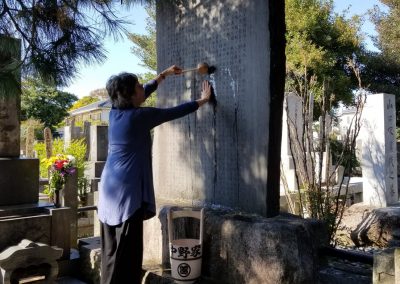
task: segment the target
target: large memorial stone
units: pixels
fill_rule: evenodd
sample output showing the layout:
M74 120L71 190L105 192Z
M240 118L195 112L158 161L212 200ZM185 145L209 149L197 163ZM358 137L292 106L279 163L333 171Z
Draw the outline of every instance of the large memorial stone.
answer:
M20 69L10 72L10 78L0 82L0 206L5 205L12 205L28 203L38 203L39 173L39 161L36 159L20 159L20 124L19 120L20 114ZM0 36L0 59L2 62L19 61L21 52L21 45L20 40L2 36Z
M168 77L158 88L158 103L160 107L168 107L199 98L201 89L201 83L205 78L212 83L218 103L216 107L211 104L188 116L157 127L154 136L153 163L156 193L159 198L188 200L194 202L219 204L265 215L267 211L267 192L278 191L280 187L267 189L267 177L271 97L270 88L270 66L271 38L269 1L248 1L232 0L230 1L184 1L179 5L169 1L159 1L157 8L157 55L159 72L173 63L186 68L195 67L200 62L206 62L210 65L215 65L217 69L215 73L209 76L203 76L196 73L187 73L183 76Z
M395 96L388 94L374 94L367 97L366 103L363 111L363 115L362 127L360 133L363 142L362 149L363 194L363 202L367 204L379 207L383 207L398 202L397 177L397 164L396 131Z
M11 74L16 78L7 81L8 83L4 81L0 82L0 157L19 157L20 153L20 123L19 119L20 115L20 88L17 86L20 81L20 70L18 69ZM19 61L21 55L20 40L3 36L0 35L0 61L3 63L9 63L12 61Z

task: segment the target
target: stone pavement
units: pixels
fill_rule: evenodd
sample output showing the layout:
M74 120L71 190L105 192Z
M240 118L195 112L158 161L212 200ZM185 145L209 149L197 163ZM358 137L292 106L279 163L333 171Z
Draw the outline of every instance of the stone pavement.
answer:
M56 280L55 284L86 284L86 282L83 282L75 278L69 277L61 277Z
M321 267L320 271L318 273L318 284L367 284L372 283L372 265L351 261L346 260L335 257L327 257L325 265Z

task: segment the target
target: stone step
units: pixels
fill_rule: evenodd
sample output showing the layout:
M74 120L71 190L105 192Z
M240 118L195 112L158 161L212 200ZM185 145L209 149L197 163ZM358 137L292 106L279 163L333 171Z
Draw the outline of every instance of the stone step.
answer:
M143 269L145 273L144 274L142 282L144 284L173 284L175 283L173 278L172 277L169 269L165 270L162 269L158 267L148 267L144 266ZM206 277L202 276L194 283L199 284L215 284L220 283Z
M318 278L318 284L365 284L372 283L372 265L362 263L358 262L353 262L335 257L327 257L326 265L322 267L319 271L317 278Z
M75 278L69 277L62 277L58 278L55 282L55 284L87 284L87 283L82 281Z
M349 272L338 269L331 267L326 267L322 269L319 272L317 277L318 279L317 283L320 284L367 284L372 283L372 274L371 276L367 276Z

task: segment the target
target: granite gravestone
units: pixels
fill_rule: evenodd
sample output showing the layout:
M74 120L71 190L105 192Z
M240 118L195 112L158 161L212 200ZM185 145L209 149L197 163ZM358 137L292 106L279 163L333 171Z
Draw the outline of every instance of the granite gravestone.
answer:
M12 205L34 203L38 203L39 175L39 163L38 159L20 158L20 96L21 91L20 86L16 86L13 88L5 88L5 82L2 82L0 92L0 206L5 205ZM21 44L19 40L2 36L0 36L0 49L1 61L6 62L19 61L21 54ZM20 70L15 70L11 73L18 85L20 81Z
M363 202L369 205L380 207L384 207L398 202L397 175L397 160L396 137L396 125L395 96L388 94L374 94L367 97L366 103L362 115L363 119L360 134L362 141L362 158L363 188Z
M217 101L217 107L210 104L193 114L157 127L154 135L153 162L156 196L161 199L176 200L184 200L202 204L207 203L240 208L247 211L266 215L267 209L266 201L268 192L275 190L279 199L279 172L277 188L267 188L268 179L269 143L280 145L280 132L277 140L270 142L271 89L270 85L272 40L269 24L271 16L269 9L269 1L247 1L232 0L228 1L184 1L180 4L164 1L157 4L157 55L159 72L174 63L185 68L195 67L201 61L217 67L216 73L209 75L201 75L194 72L179 76L169 77L158 87L158 106L169 107L199 98L202 80L208 80L212 83ZM279 126L282 122L280 117L274 123Z
M282 165L281 180L281 195L284 195L284 191L285 181L288 187L288 190L292 191L296 191L298 189L295 174L295 168L293 155L291 149L290 140L297 140L292 142L293 146L297 143L302 141L304 120L303 119L303 105L301 97L293 93L287 93L285 95L283 115L282 133L281 156Z

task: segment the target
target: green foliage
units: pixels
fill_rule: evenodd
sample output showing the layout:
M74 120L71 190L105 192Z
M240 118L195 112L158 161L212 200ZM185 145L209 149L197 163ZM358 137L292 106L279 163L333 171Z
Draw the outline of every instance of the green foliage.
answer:
M0 96L20 95L20 73L19 69L20 63L20 40L12 38L2 35L0 30Z
M44 81L53 85L67 85L76 74L80 63L90 64L94 62L103 62L107 57L102 42L105 36L112 35L117 39L126 31L124 27L126 23L118 14L114 6L122 4L118 1L103 1L91 0L85 1L65 0L55 1L49 0L37 1L23 0L19 1L5 0L0 3L0 34L21 39L24 47L24 57L23 68L26 74L38 76ZM138 0L130 0L123 2L139 3Z
M142 61L141 65L145 67L154 72L158 71L157 70L157 65L156 42L156 18L155 3L146 6L146 11L148 15L146 22L146 28L147 34L145 35L133 33L128 33L128 37L134 45L132 48L132 52Z
M143 104L142 106L147 107L156 107L157 93L155 92L150 95ZM141 83L145 83L153 79L156 75L153 73L148 72L148 73L143 74L139 74L139 82Z
M388 11L384 12L376 6L371 13L372 20L375 24L378 35L375 39L375 45L381 52L365 52L360 59L364 66L361 73L364 82L368 90L374 93L383 93L394 94L396 97L396 125L400 127L400 39L400 0L380 0L381 3L387 6Z
M359 167L360 167L360 163L357 158L355 152L356 151L351 151L349 148L344 146L342 141L335 140L333 139L329 139L331 153L332 155L332 164L337 164L340 160L340 165L344 167L345 167L346 170L352 171L343 173L347 176L353 176L355 173L355 169ZM342 158L340 157L343 156Z
M147 68L151 71L143 74L139 74L139 83L145 83L151 80L156 76L157 68L156 40L156 19L155 2L148 4L145 8L148 15L146 22L146 27L147 35L135 34L129 33L128 37L134 45L132 48L132 53L136 55L142 62L141 65ZM157 95L155 91L144 103L143 106L148 107L155 107L156 105Z
M351 58L361 50L362 44L362 39L359 32L360 26L360 19L356 17L349 20L345 19L344 15L338 15L333 13L333 0L286 0L286 17L287 33L286 37L287 41L286 51L287 61L287 90L302 93L311 91L305 88L304 80L309 80L313 77L314 82L312 91L317 102L321 100L322 92L324 81L330 81L334 82L331 87L330 92L335 99L333 103L341 100L345 103L350 103L352 98L352 91L356 86L346 65L347 58Z
M75 161L77 170L78 180L78 193L80 196L86 193L88 188L88 182L84 174L85 168L87 163L85 160L86 148L86 144L84 139L72 140L69 146L65 148L63 140L59 139L55 139L53 142L53 155L60 154L67 155L71 155L75 157ZM46 157L45 144L41 142L34 144L34 150L36 151L38 159L40 160L40 176L44 178L48 178L48 170L46 166L46 162L44 160Z
M95 97L89 96L85 96L75 102L69 110L71 111L77 109L95 102L99 101L99 99Z
M396 124L398 128L400 125L400 61L393 60L392 58L383 53L371 52L367 52L363 54L360 60L363 62L363 66L361 74L362 78L367 90L373 93L384 93L391 94L395 95L396 99Z
M49 127L53 129L58 124L68 115L68 110L77 98L75 95L60 91L53 87L44 84L38 80L32 79L28 79L22 82L21 110L22 116L22 120L25 120L29 118L37 119L43 123L45 127Z
M376 6L374 10L371 13L372 19L375 24L378 35L376 39L375 38L375 43L380 50L382 51L383 55L400 64L400 1L398 0L378 0L383 4L387 6L388 12L383 11Z

